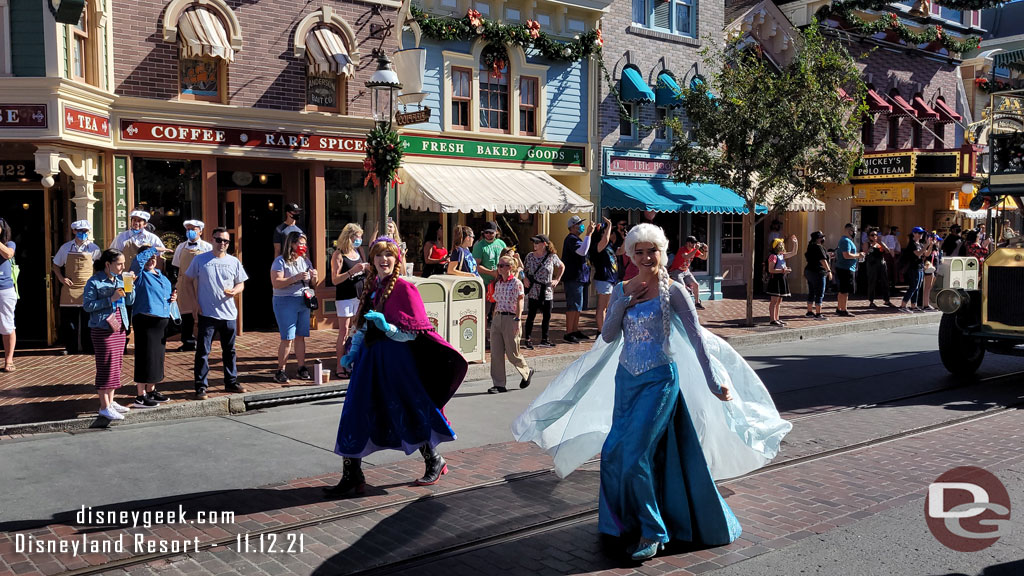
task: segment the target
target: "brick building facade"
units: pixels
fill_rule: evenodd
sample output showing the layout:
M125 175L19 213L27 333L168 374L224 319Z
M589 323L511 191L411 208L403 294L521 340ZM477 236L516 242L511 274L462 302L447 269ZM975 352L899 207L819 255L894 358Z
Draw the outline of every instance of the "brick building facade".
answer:
M2 181L0 213L17 224L18 261L23 271L18 316L46 314L47 322L25 323L24 340L55 341L57 289L49 272L49 259L60 244L70 239L70 221L90 220L96 242L104 247L127 226L127 212L138 205L152 213L151 226L169 247L184 238L183 220L203 219L208 234L218 224L232 229L233 245L253 279L241 298L242 321L246 330L273 326L265 311L270 301L269 266L274 254L269 232L283 219L284 204L294 202L306 208L300 226L309 234L310 254L323 279L327 274L332 243L347 222L357 222L372 232L376 205L373 189L363 185L364 136L372 127L369 91L364 85L378 66L370 51L379 46L390 55L398 48L398 29L378 34L386 21L398 21L399 0L318 0L313 2L218 0L87 0L78 21L58 22L42 3L26 0L0 2L2 24L12 31L0 48L5 78L0 84L0 105L13 121L0 124L0 160L20 176ZM333 307L329 303L318 312L320 322L333 323ZM321 296L333 300L333 290L324 288Z

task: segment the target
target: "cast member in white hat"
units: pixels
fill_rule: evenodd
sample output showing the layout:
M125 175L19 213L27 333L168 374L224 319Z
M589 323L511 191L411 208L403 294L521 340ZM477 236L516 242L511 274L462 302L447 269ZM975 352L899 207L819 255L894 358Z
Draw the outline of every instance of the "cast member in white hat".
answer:
M186 230L186 240L177 245L171 262L178 270L176 288L178 292L177 302L182 319L181 330L181 338L182 344L177 351L195 351L196 347L195 324L195 315L198 311L196 295L193 282L185 276L184 271L188 269L194 257L200 254L212 251L212 245L201 238L205 226L203 222L198 220L187 220L183 223Z
M119 250L124 254L126 263L133 262L141 247L148 246L164 248L164 245L158 236L145 229L150 219L150 213L137 209L131 212L129 229L117 235L111 243L110 248Z
M88 238L92 227L88 220L77 220L70 225L75 238L60 246L53 258L51 268L60 286L60 335L67 354L93 354L92 346L88 322L88 315L83 312L83 294L86 283L93 274L93 264L101 256L102 249Z

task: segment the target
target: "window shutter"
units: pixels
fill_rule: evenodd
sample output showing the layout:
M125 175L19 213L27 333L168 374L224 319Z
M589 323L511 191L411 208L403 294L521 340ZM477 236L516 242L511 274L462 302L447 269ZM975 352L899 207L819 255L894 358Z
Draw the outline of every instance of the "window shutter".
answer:
M970 21L971 26L980 26L980 22L981 16L979 10L971 10Z
M672 0L654 0L655 4L654 13L654 20L653 24L655 28L671 29L671 16Z
M930 6L930 13L933 15L937 15L937 16L941 14L941 7L938 3L932 2Z

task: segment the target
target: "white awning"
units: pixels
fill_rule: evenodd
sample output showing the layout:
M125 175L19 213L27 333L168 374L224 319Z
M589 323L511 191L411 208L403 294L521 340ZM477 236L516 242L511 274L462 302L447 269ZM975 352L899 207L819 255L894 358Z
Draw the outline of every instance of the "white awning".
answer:
M589 212L594 209L592 204L542 171L488 168L442 165L408 164L403 167L405 175L399 194L399 202L403 207L418 210L444 213L492 211L498 213L569 213Z
M320 26L309 32L306 37L306 58L309 69L311 75L322 76L332 74L347 76L353 75L355 69L343 40L335 31L325 26Z
M233 63L234 53L224 26L220 19L209 10L201 6L197 6L188 9L184 12L178 22L179 44L182 58L216 57Z
M826 204L822 201L816 198L801 194L795 198L785 207L785 211L790 212L822 212L826 211Z

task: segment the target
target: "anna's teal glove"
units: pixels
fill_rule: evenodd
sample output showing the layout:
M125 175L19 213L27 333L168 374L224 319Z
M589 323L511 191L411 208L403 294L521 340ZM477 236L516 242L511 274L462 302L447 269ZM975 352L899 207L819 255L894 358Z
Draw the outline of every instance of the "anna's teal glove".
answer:
M364 317L367 321L372 323L379 329L389 335L393 334L397 331L397 327L388 323L385 317L382 313L375 311L367 312Z

